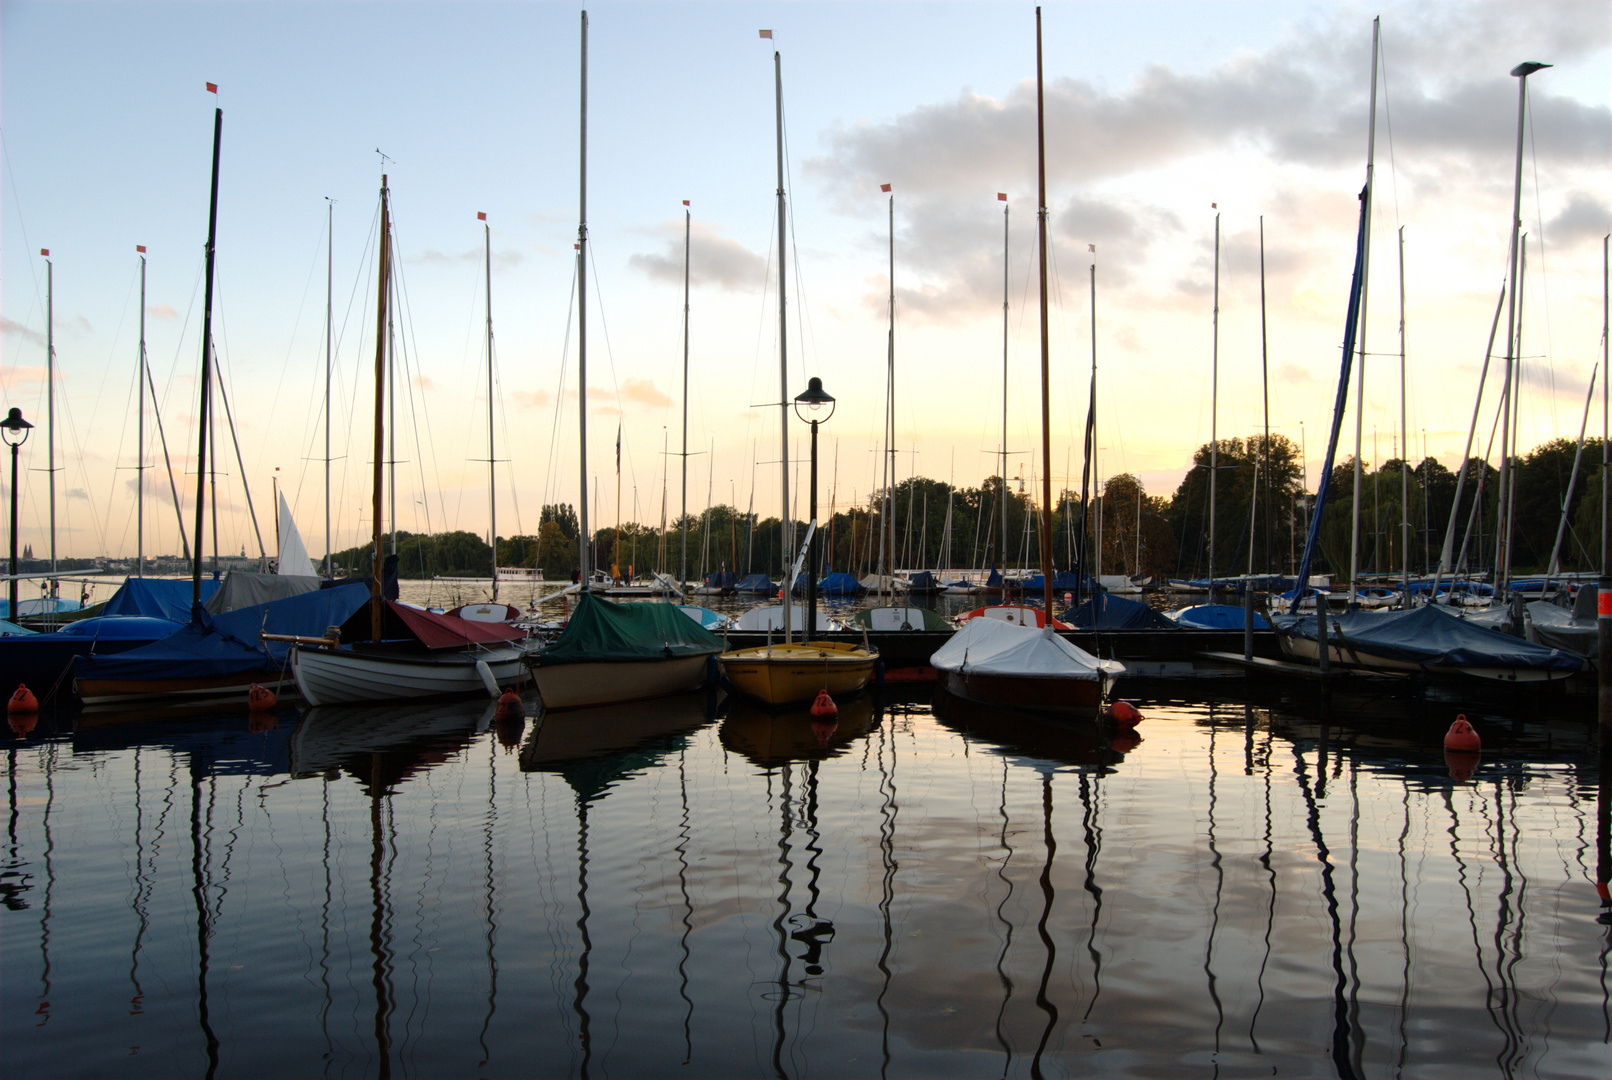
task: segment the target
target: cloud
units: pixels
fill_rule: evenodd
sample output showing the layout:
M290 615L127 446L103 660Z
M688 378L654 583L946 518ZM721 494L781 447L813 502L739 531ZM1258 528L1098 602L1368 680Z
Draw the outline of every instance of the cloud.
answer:
M768 270L767 259L712 227L697 223L692 225L688 251L690 281L692 285L714 285L727 291L757 291L765 287ZM684 241L682 223L669 224L661 230L667 234L661 252L636 253L629 257L629 265L654 280L681 285L684 279Z
M423 390L432 390L435 384L431 377L422 373L414 376L411 380L415 386Z
M1581 190L1575 190L1569 194L1566 206L1548 222L1544 231L1548 242L1569 245L1591 239L1598 239L1607 234L1612 220L1612 211L1597 197Z
M90 497L87 491L82 488L71 488L66 493L66 498L70 500L76 500L88 502Z
M672 405L672 399L665 393L656 388L652 380L629 378L622 383L620 395L623 400L631 403L660 407L666 407ZM596 388L591 394L599 394Z
M444 253L433 249L427 249L419 255L405 260L409 263L435 265L450 265L468 262L480 263L486 259L485 248L477 247L455 254ZM519 266L524 260L524 256L521 252L507 249L492 252L491 261L494 269L505 270Z
M165 304L149 305L146 312L157 319L168 320L179 318L177 311L171 305Z
M1284 362L1274 372L1276 382L1280 385L1290 386L1315 382L1316 378L1315 372L1309 368L1293 362Z
M28 342L43 347L46 343L46 337L44 333L18 323L8 318L0 317L0 333L11 336L19 337Z
M524 390L514 390L509 393L519 409L547 408L552 405L554 399L552 394L545 390L528 391Z
M6 380L9 386L13 388L26 384L43 383L46 377L46 366L42 365L8 365L6 369Z

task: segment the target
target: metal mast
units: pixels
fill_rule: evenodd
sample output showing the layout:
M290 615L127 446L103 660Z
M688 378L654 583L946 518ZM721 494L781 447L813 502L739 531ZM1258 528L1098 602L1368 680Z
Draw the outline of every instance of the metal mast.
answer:
M372 640L379 643L382 634L383 570L382 531L385 484L385 413L387 378L387 349L389 318L390 250L390 232L387 176L383 173L381 189L377 330L375 364L375 389L373 437L372 514L372 577L371 624Z
M1044 609L1048 627L1051 627L1053 587L1050 562L1051 542L1050 507L1051 503L1050 448L1049 345L1047 266L1047 219L1046 192L1041 10L1038 5L1036 14L1037 120L1038 154L1038 225L1041 364L1042 447L1043 453L1041 535L1041 562L1044 590Z
M679 587L687 587L687 470L689 341L690 291L691 212L685 199L685 288L683 320L683 362L681 484L681 509L680 514L681 544Z
M489 494L490 525L489 530L492 569L491 599L496 601L498 593L497 569L498 565L496 546L497 539L496 520L496 467L494 433L494 405L493 332L490 285L490 225L484 224L486 307L486 337L488 361L488 394Z
M137 548L136 577L143 577L143 515L144 493L143 476L144 466L144 429L146 352L145 331L146 291L146 258L142 250L141 258L139 369L138 380L140 384L138 421L137 426Z
M325 499L325 577L333 578L333 567L331 525L331 496L330 491L331 431L330 396L332 377L333 302L333 201L327 197L327 307L326 330L325 434L324 477Z
M1218 453L1217 425L1218 403L1218 335L1219 289L1220 215L1217 211L1215 223L1214 260L1214 280L1212 326L1211 438L1211 455L1209 481L1209 524L1208 569L1210 603L1215 601L1215 559Z
M586 300L587 218L586 207L587 185L587 40L588 18L585 9L581 14L579 192L579 218L577 252L579 349L579 402L580 480L579 517L580 581L583 592L589 590L590 562L588 518L586 373Z
M1002 409L1002 458L1000 498L1002 523L999 544L1004 573L1006 569L1005 547L1007 532L1007 503L1008 413L1009 312L1009 208L1006 193L999 193L999 200L1004 201L1004 255L1003 270L1004 290L1003 313L1003 386Z
M193 605L201 602L201 566L204 536L205 497L207 474L208 420L211 386L211 363L212 349L211 326L213 302L217 203L222 120L222 108L215 108L215 122L208 235L205 253L205 278L202 338L202 361L199 399L198 430L197 490L196 494L194 556L192 563Z
M775 48L775 91L777 170L777 216L779 235L779 305L780 397L782 510L780 545L783 563L782 625L785 645L791 641L792 589L790 552L793 545L793 532L790 518L788 428L790 405L787 378L786 258L785 246L786 230L784 177L781 55Z
M1365 219L1365 229L1359 314L1358 363L1356 374L1356 434L1350 554L1349 605L1353 607L1357 598L1358 555L1360 524L1360 491L1363 483L1361 456L1362 452L1367 313L1369 294L1369 263L1374 172L1375 126L1380 24L1380 17L1373 20L1372 67L1368 137L1367 175L1363 195Z

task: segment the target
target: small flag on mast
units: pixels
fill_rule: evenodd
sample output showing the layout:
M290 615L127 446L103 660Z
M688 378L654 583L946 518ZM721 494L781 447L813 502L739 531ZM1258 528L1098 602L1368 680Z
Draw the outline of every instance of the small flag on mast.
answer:
M690 207L690 200L682 200L682 204L686 207Z
M1211 207L1212 208L1218 209L1218 204L1212 202Z
M892 189L892 184L887 183L879 185L881 192L886 193L890 193Z
M1008 197L1006 193L999 192L997 195L998 200L1004 202L1008 201Z
M205 84L207 92L212 93L216 95L218 91L218 87L216 83L208 82Z
M137 245L136 249L138 253L145 254L147 249L145 245Z
M763 29L759 31L760 38L769 40L773 39L773 31L769 29Z
M477 219L481 221L487 221L486 212L477 212Z
M41 256L49 257L50 253L49 248L42 248L40 251Z
M621 427L618 423L618 433L616 443L616 470L619 476L621 469Z

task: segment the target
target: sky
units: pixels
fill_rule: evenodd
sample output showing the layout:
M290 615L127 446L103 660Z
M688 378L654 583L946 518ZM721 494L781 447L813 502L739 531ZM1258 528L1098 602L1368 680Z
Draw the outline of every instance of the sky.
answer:
M233 425L214 428L221 549L258 554L248 493L270 556L277 484L316 559L324 550L326 254L332 299L331 547L360 544L370 529L377 209L381 172L388 174L401 302L394 313L396 524L411 531L488 529L488 411L483 211L490 229L498 534L535 533L542 505L579 499L575 240L579 217L580 8L550 3L5 3L0 5L0 401L39 425L21 452L21 542L47 551L46 258L54 268L57 553L77 557L135 552L137 476L145 476L147 554L179 552L178 528L152 409L139 447L140 256L146 246L146 352L186 522L193 513L201 303L214 107L223 109L214 338ZM1133 472L1151 495L1170 495L1202 443L1259 431L1267 382L1272 430L1302 443L1312 486L1325 453L1369 142L1373 16L1381 17L1362 447L1368 465L1399 450L1402 228L1406 410L1414 458L1460 459L1507 259L1518 109L1515 63L1554 63L1529 81L1521 214L1527 241L1519 443L1576 437L1603 330L1602 238L1612 229L1612 8L1604 3L1134 3L1048 4L1043 8L1053 483L1079 487L1081 434L1096 353L1100 476ZM1005 385L1009 476L1039 477L1040 397L1036 262L1035 7L1011 3L606 4L588 8L588 484L594 525L677 517L685 462L690 513L712 501L779 513L780 461L774 48L781 59L786 162L789 395L817 375L838 406L820 433L820 503L849 507L881 484L893 205L896 470L972 486L999 469ZM687 459L682 447L684 199L691 205ZM793 515L805 512L806 425L789 420ZM1006 355L1004 359L1004 204L1008 208ZM1491 374L1477 451L1493 422ZM1340 459L1355 448L1353 399Z

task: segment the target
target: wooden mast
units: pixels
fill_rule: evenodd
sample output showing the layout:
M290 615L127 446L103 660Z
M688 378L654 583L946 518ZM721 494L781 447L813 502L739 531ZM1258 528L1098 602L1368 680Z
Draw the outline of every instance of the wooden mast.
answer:
M1047 224L1041 12L1039 5L1036 10L1037 126L1038 158L1038 229L1041 362L1041 394L1043 463L1042 478L1043 496L1041 522L1041 566L1043 578L1044 604L1047 626L1051 627L1053 589L1050 563L1051 529L1049 510L1051 502L1050 449L1049 342L1047 266Z
M373 575L371 606L371 640L379 643L382 635L383 593L382 513L385 482L385 426L386 352L388 321L388 298L390 271L390 232L387 176L383 174L380 194L381 210L379 252L379 283L377 291L377 329L375 363L375 393L373 439L372 513Z
M785 247L786 225L782 123L781 55L775 48L775 93L777 168L777 213L779 237L780 394L782 510L780 542L783 563L782 604L782 625L785 645L790 644L791 638L792 594L793 588L791 554L793 546L793 530L790 516L788 430L790 403L787 380L786 253Z
M494 434L494 404L493 335L490 284L490 225L484 225L486 302L486 331L488 362L488 389L489 499L490 517L489 540L492 552L491 556L492 568L491 599L497 601L498 583L497 574L498 564L496 548L497 537L496 524L496 474Z

